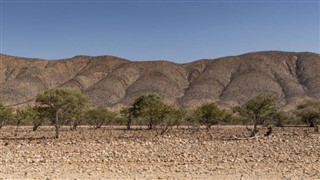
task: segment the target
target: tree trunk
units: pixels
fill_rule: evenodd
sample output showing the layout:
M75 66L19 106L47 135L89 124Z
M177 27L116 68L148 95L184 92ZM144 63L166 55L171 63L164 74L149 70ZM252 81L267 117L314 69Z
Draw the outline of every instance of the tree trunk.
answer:
M55 115L55 125L54 125L56 129L55 128L56 132L55 138L57 138L57 140L60 136L60 127L58 115L58 112L56 112Z
M39 121L35 120L33 122L33 131L35 131L39 128L37 127L40 127L44 121L44 119L39 119Z
M164 126L161 130L160 135L162 135L168 131L169 130L169 126L168 125L164 125Z
M153 120L149 120L148 130L149 128L149 130L153 129Z
M77 123L73 125L73 130L77 130L77 127L80 125Z
M2 121L0 124L0 129L5 125L6 121Z
M314 120L310 120L310 127L316 127L316 124Z
M36 131L41 124L33 124L33 131Z
M270 136L271 135L273 130L271 126L270 127L269 125L268 130L265 135L266 136Z
M55 128L56 132L55 138L58 139L60 136L60 126L55 126L56 130Z
M77 129L78 125L78 123L74 122L71 127L71 129L70 127L71 131L75 131Z
M103 122L99 122L95 125L95 129L99 129L105 124Z
M82 121L80 120L74 120L73 127L73 131L77 130L77 127L80 126Z
M257 122L255 125L254 123L254 126L251 132L250 138L251 137L255 137L257 132L258 132L257 124L258 126Z
M131 128L131 121L132 121L130 117L127 122L127 130L130 130Z
M14 135L15 136L19 135L18 134L19 127L21 122L21 120L18 120L16 128Z

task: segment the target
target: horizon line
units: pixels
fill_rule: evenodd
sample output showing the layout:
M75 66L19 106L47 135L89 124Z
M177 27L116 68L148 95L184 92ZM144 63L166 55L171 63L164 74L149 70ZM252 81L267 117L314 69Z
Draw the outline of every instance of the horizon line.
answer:
M164 61L173 62L177 64L186 64L190 62L180 63L178 63L169 59L154 59L148 60L144 59L138 60L133 60L126 58L120 57L122 56L110 55L106 54L102 55L85 55L83 54L75 55L71 57L54 59L50 59L33 57L18 56L4 53L0 52L0 56L7 56L17 58L31 59L47 61L58 61L74 59L78 57L103 57L113 57L129 61L134 62L141 62L160 61ZM229 57L240 56L248 54L259 53L275 52L286 53L311 53L315 54L320 55L320 53L309 51L293 51L273 50L261 50L259 51L252 51L239 54L235 55L230 55L222 56L214 58L201 58L193 60L189 61L192 62L203 60L214 60Z

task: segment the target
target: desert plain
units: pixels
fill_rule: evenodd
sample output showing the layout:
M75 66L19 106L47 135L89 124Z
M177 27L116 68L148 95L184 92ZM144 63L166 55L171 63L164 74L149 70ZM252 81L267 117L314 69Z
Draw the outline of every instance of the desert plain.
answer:
M256 179L320 179L320 134L315 133L312 128L302 127L273 128L273 134L267 137L262 136L268 130L261 126L260 133L257 138L248 138L248 132L244 126L214 126L211 130L182 127L178 129L172 129L161 136L158 130L148 130L138 127L132 130L127 130L123 127L105 127L96 130L89 127L80 127L75 131L70 131L67 126L63 128L60 139L54 139L54 129L50 127L40 127L38 131L33 132L31 127L21 127L15 137L15 127L7 126L0 130L0 179L117 179Z

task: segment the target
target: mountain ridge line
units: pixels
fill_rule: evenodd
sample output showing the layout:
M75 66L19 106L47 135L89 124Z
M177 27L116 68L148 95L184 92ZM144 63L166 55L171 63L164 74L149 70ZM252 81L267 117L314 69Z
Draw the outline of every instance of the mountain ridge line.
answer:
M156 61L132 61L114 56L76 56L67 59L49 60L19 57L1 54L0 95L0 101L8 105L22 105L31 104L30 100L35 98L37 94L51 88L68 87L79 89L87 95L94 107L105 107L117 109L130 105L140 95L152 93L159 94L167 103L191 108L207 102L214 102L222 106L230 107L244 102L259 94L270 94L276 97L278 105L286 109L291 109L300 101L307 98L320 99L320 55L316 53L304 52L263 51L246 53L236 56L230 56L213 59L204 59L182 64L164 60Z

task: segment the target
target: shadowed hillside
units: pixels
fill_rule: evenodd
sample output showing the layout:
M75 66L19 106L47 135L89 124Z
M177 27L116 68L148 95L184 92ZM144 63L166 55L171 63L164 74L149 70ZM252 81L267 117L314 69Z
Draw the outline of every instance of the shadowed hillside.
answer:
M239 56L225 57L213 60L201 60L186 64L177 64L165 61L134 62L111 56L92 57L88 56L79 56L69 59L50 61L1 55L0 70L0 100L8 105L20 105L32 103L37 94L49 88L64 87L71 87L80 89L88 96L94 106L118 108L129 105L140 95L150 93L156 93L163 97L167 102L178 105L190 107L206 102L215 102L226 106L235 105L246 101L261 93L272 94L277 98L279 105L290 107L298 101L307 97L320 99L320 55L306 52L301 53L270 51L244 54Z

